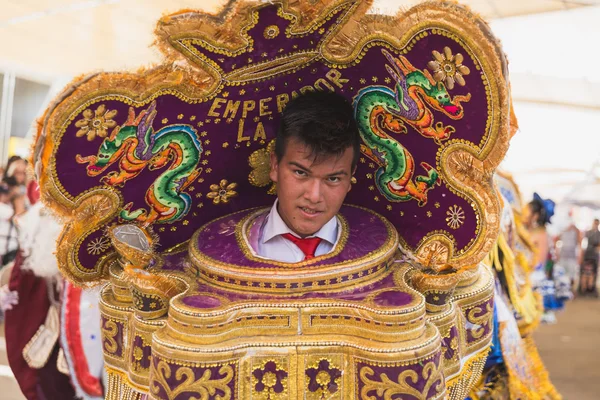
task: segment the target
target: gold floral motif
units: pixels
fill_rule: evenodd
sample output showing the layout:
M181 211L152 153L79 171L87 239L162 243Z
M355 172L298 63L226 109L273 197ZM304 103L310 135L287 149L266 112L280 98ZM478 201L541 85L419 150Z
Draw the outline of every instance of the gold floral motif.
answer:
M95 255L97 255L104 252L110 247L110 243L107 237L100 237L89 242L87 246L87 250L88 254Z
M464 223L465 219L465 214L461 206L453 205L448 210L446 213L447 215L446 221L448 226L453 229L457 229Z
M265 28L265 32L264 33L265 39L275 39L279 34L279 27L276 25L270 25Z
M214 184L210 185L211 192L207 194L207 198L212 199L213 204L217 205L221 203L225 204L229 202L229 199L238 195L238 193L234 190L237 186L237 183L228 183L228 180L222 179L218 185Z
M286 361L282 359L267 358L261 361L252 371L252 399L261 400L287 400L288 396L288 375L286 369L281 364ZM264 371L268 363L273 363L275 366L275 372L268 371L261 375L261 372ZM275 387L279 382L281 386L281 391L277 393ZM258 390L257 387L261 384L264 386L262 390ZM283 373L282 377L278 378L277 373Z
M342 378L342 372L337 363L334 363L332 359L323 357L319 357L308 365L305 374L305 400L341 400L342 398L341 382ZM315 391L310 391L311 379L308 373L309 370L318 371L314 379L318 387ZM331 388L332 380L336 387ZM341 361L338 357L338 362Z
M117 114L117 110L106 111L106 106L102 103L93 113L91 109L86 109L83 113L83 119L76 121L75 126L80 128L75 135L79 137L87 136L87 141L92 141L97 136L103 138L107 137L108 129L116 127L116 123L113 119Z
M488 302L485 306L485 313L479 316L475 315L483 312L482 307L475 307L468 311L467 316L467 321L473 324L478 326L477 328L472 330L471 335L472 333L473 338L478 339L482 337L485 331L485 326L490 323L491 318L493 312L491 304Z
M453 89L455 81L456 82L463 87L466 83L463 77L465 75L469 75L470 71L468 67L462 65L464 58L460 52L453 55L451 49L447 45L444 49L444 54L434 50L432 53L434 60L428 63L428 67L433 73L434 79L438 82L444 82L449 90Z
M252 170L249 176L249 181L253 186L262 187L272 184L267 193L274 195L276 192L276 184L272 182L269 175L270 171L270 154L274 152L276 140L271 140L266 148L259 149L251 154L248 160Z
M161 359L157 364L153 382L150 383L150 389L153 394L157 395L162 387L166 394L168 399L174 399L180 394L186 392L193 393L201 397L190 397L190 399L207 400L215 395L217 390L223 392L222 396L215 397L221 400L232 400L232 392L229 386L234 377L234 368L230 365L223 365L218 371L220 375L225 375L224 377L216 379L212 379L212 373L211 369L206 369L200 378L196 380L194 372L190 367L178 367L175 373L175 380L178 381L184 380L180 383L176 383L172 389L166 380L171 378L171 366Z
M139 347L135 347L134 349L133 356L135 360L140 361L142 360L143 356L143 350Z
M114 353L118 350L118 345L115 339L118 333L118 328L117 323L111 320L107 320L102 328L102 332L104 340L104 348L106 352L110 353Z
M385 372L379 375L380 381L371 379L370 376L374 377L375 373L373 369L367 366L363 367L360 371L360 379L365 386L361 389L361 399L375 399L367 393L374 391L377 393L378 398L391 399L395 395L401 395L403 394L413 396L417 399L424 400L428 399L428 394L432 386L439 381L435 388L437 393L441 393L444 387L444 382L440 366L433 361L430 361L424 366L421 374L423 379L427 380L422 390L418 390L407 382L410 379L413 384L417 383L420 377L414 370L408 370L404 371L399 374L396 382L390 379Z

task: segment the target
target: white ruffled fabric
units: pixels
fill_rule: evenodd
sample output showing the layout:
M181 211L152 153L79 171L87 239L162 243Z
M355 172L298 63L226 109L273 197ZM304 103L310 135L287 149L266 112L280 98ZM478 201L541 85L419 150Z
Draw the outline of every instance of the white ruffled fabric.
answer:
M62 224L58 223L44 208L40 201L34 205L24 214L16 219L19 235L19 242L24 257L24 261L22 267L23 270L31 270L37 276L46 278L53 277L59 273L55 255L56 247L56 242L62 230Z

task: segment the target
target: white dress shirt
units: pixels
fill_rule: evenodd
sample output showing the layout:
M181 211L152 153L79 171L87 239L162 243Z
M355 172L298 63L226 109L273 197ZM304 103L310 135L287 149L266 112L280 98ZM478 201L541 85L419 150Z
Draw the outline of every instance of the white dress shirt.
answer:
M303 261L306 255L293 243L281 236L288 233L298 237L285 223L279 214L277 208L278 200L276 200L263 224L258 242L258 255L276 261L293 263ZM333 216L318 232L308 237L317 237L322 239L315 252L315 256L320 256L330 253L338 243L341 232L340 224L337 217Z

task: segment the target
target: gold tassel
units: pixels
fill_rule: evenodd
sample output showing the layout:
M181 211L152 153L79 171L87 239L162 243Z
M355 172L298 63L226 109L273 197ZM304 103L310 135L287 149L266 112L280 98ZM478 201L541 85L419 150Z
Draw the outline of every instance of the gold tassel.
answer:
M144 394L136 390L125 374L121 372L105 366L108 377L108 386L105 395L105 400L141 400Z

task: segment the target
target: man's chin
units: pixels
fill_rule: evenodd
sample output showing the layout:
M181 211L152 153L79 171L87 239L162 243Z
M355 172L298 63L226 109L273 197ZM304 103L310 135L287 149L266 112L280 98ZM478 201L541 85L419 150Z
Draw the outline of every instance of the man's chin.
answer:
M297 227L294 230L295 233L303 237L311 236L312 235L316 233L322 226L312 224L310 225L302 225L301 227Z

